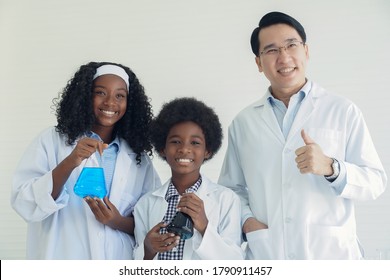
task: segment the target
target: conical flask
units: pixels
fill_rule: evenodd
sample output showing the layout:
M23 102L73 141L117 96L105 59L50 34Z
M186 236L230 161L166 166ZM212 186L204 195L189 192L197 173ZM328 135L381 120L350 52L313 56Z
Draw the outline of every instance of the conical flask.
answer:
M103 199L107 194L104 172L101 166L101 158L100 153L96 152L87 159L84 166L74 187L75 194L83 198L87 196L93 197L97 197Z
M188 239L192 237L193 235L193 222L190 216L189 215L179 211L178 210L170 223L169 223L167 227L167 231L176 235L179 235L181 239Z

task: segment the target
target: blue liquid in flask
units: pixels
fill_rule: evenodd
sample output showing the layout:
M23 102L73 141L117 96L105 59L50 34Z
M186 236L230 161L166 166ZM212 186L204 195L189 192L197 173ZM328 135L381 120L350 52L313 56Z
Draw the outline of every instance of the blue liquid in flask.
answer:
M75 194L83 198L87 196L93 197L97 197L101 199L107 195L107 192L106 188L104 175L103 168L99 167L84 167L82 170L80 175L74 187Z

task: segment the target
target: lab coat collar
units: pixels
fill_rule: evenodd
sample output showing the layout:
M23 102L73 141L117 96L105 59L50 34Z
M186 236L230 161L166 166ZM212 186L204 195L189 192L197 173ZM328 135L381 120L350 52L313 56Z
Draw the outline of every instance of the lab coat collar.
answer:
M199 188L197 192L196 192L198 196L206 196L210 193L214 191L215 191L215 189L210 187L211 181L206 177L202 174L201 173L202 179L202 183ZM168 179L163 185L163 186L157 189L153 192L153 195L161 197L165 199L165 196L169 186L171 179Z
M287 137L287 141L291 139L298 134L300 135L301 131L305 126L306 123L310 118L315 108L319 104L318 99L325 94L325 90L316 84L312 82L312 85L310 90L306 95L305 99L303 100L300 108L295 118Z
M310 90L306 94L306 95L305 99L309 97L313 100L322 96L325 94L325 89L324 89L314 82L309 80L308 79L307 84L302 88L306 88L308 86L305 86L310 83L311 85L312 86L309 85ZM261 99L252 104L252 107L255 108L267 105L268 103L269 105L268 98L272 95L270 91L270 88L268 88L265 94L266 95L263 95Z
M325 94L325 90L317 85L316 83L309 81L307 82L311 84L311 88L302 102L301 107L296 117L288 135L287 140L289 139L297 133L303 128L305 123L309 118L315 107L317 103L316 100ZM256 102L252 104L252 109L253 108L257 111L258 109L263 108L263 110L259 111L261 117L265 123L282 145L284 145L286 141L279 127L276 117L274 113L271 105L268 100L269 96L271 96L269 89L268 89L265 95L261 99Z

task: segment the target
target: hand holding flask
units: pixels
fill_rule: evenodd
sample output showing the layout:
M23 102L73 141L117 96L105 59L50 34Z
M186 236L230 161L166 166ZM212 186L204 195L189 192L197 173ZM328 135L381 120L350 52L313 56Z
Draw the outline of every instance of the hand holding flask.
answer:
M103 169L100 164L101 158L99 153L95 152L91 157L87 159L85 164L75 185L74 190L75 194L83 198L87 196L93 197L97 197L103 199L107 194L104 173Z
M193 222L190 216L189 215L179 211L177 211L175 215L167 227L167 231L170 233L174 233L175 235L179 235L181 239L188 239L192 237L194 232L193 227Z

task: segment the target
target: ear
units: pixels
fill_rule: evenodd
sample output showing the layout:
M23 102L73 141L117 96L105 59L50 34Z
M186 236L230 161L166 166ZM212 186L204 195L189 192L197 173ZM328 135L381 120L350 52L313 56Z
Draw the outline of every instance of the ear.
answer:
M264 71L263 70L261 63L260 56L256 56L255 59L255 61L257 65L258 69L260 73Z
M160 150L158 153L162 158L164 158L166 161L165 150L165 149Z
M305 49L306 59L309 59L309 48L307 44L304 45Z
M212 155L212 153L206 150L205 153L204 158L205 160L210 158Z

